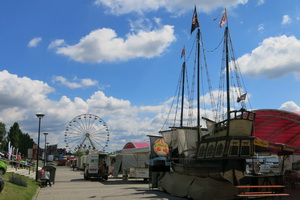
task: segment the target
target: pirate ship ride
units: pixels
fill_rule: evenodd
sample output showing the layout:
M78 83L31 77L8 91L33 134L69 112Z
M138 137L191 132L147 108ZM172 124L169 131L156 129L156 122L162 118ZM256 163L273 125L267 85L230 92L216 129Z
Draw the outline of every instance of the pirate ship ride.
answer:
M200 75L200 69L207 68L205 63L205 67L201 66L200 56L202 51L205 55L205 50L197 17L197 12L195 7L192 23L191 34L197 29L196 39L195 39L197 46L195 55L197 61L196 62L197 86L197 101L191 100L188 102L197 102L196 109L190 105L191 110L197 110L197 125L192 125L189 121L184 119L186 109L184 107L186 97L184 93L185 87L186 69L186 62L185 58L182 66L180 86L181 95L180 97L181 101L180 106L180 116L179 125L170 126L168 130L161 130L160 132L170 149L170 153L168 159L171 163L171 167L174 172L181 174L199 177L209 177L218 180L228 181L235 185L238 184L239 180L244 177L246 169L246 159L251 158L254 154L254 143L253 130L255 117L255 113L247 110L245 101L247 92L241 87L240 73L235 59L227 21L226 10L223 13L222 19L220 23L220 27L225 26L224 36L222 41L224 45L221 72L221 79L226 82L219 85L225 87L224 92L220 86L218 97L224 97L225 103L218 99L217 108L212 108L215 112L214 121L202 116L200 104L201 102L200 88L201 84ZM233 99L237 100L234 104L241 104L241 109L233 109ZM237 78L236 85L231 85L233 74L234 72ZM201 126L200 121L206 121L206 128ZM235 97L233 91L239 92ZM215 99L212 95L210 99ZM187 115L191 116L191 112ZM185 121L188 125L184 125ZM225 118L220 117L225 116Z

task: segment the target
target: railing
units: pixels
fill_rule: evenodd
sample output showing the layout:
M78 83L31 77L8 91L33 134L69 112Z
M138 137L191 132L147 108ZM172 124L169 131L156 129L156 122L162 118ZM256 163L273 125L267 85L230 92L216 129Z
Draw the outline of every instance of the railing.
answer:
M6 163L10 163L8 164L12 167L10 168L14 168L16 171L21 168L22 169L28 169L28 174L32 173L30 172L35 172L35 163L27 163L27 164L23 162L19 162L14 160L5 159L1 159Z

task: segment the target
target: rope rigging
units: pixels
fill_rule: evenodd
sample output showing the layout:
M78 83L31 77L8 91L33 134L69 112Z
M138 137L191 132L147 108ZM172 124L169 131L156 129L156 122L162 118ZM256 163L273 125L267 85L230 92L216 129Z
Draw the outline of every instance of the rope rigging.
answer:
M227 105L226 97L227 97L225 77L226 59L226 46L225 33L218 44L211 50L206 49L203 42L202 35L200 33L200 40L199 44L202 52L200 63L201 63L200 69L201 83L201 111L204 112L202 116L207 116L209 115L208 111L213 113L214 122L219 122L225 119L227 114L226 105ZM184 105L188 105L188 112L183 125L181 120L181 126L195 127L196 116L194 115L195 109L195 91L197 68L197 50L196 52L197 37L195 37L190 51L187 57L184 57L184 63L185 67L182 67L180 76L167 118L163 126L164 127L168 122L171 115L174 119L172 123L173 127L178 126L179 117L177 116L181 107L182 112L187 110L182 108ZM229 67L231 72L229 77L230 85L231 106L236 107L238 103L241 104L242 108L246 109L246 105L245 101L240 101L236 102L236 99L247 93L236 58L233 47L231 38L228 31L227 40L229 51L228 49ZM219 76L219 83L217 95L217 103L215 100L212 85L208 68L206 53L213 53L220 48L220 47L223 42L223 52L221 62L221 70ZM188 74L188 64L193 65L192 74ZM184 91L181 87L186 87L185 95L181 96L179 91ZM180 101L187 98L188 104L183 103L181 106ZM205 98L206 94L209 94L210 102L206 102ZM208 90L205 95L205 86L207 86L206 90ZM247 101L251 107L250 101L248 99ZM185 116L181 113L181 118ZM194 57L193 61L191 63L192 57ZM190 84L190 78L191 80L191 87Z
M229 31L228 34L228 38L229 55L230 61L229 60L230 75L230 86L231 84L230 91L231 100L230 104L235 108L239 107L238 106L238 103L240 103L243 109L246 109L246 102L244 101L235 101L244 94L248 94L241 74L240 69L236 60L235 52L233 48L232 42ZM225 82L225 69L226 65L225 54L225 34L222 40L224 41L224 45L222 57L221 69L219 77L220 77L218 99L216 116L217 120L215 121L221 121L225 119L227 110L223 109L226 105L226 101ZM247 102L249 103L251 109L251 105L249 99Z

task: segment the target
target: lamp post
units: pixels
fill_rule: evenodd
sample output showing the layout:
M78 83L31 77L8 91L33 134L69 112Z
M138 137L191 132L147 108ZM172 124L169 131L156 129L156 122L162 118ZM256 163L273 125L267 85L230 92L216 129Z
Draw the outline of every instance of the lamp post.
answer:
M45 152L48 152L49 142L47 142L46 145L46 149L47 151Z
M48 133L44 133L45 137L45 142L44 155L44 166L46 166L47 153L45 152L47 152L46 149L47 149L46 144L46 140Z
M37 152L36 159L37 160L36 167L36 181L38 181L38 171L39 155L39 150L40 136L41 120L44 116L44 114L36 114L37 118L38 116L39 121L38 136Z

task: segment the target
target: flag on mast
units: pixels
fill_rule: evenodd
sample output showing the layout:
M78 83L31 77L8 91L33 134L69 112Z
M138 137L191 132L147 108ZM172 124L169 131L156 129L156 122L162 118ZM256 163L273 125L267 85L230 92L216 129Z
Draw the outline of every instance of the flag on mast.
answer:
M246 99L246 97L247 93L244 93L244 94L237 98L237 103L239 103L241 101Z
M181 58L185 56L185 47L183 47L182 50L181 54Z
M196 6L195 5L194 12L192 20L191 33L191 35L193 31L198 27L199 27L199 24L197 16Z
M225 24L227 22L227 18L226 9L223 11L223 15L221 20L219 24L219 27L222 28L223 24Z

